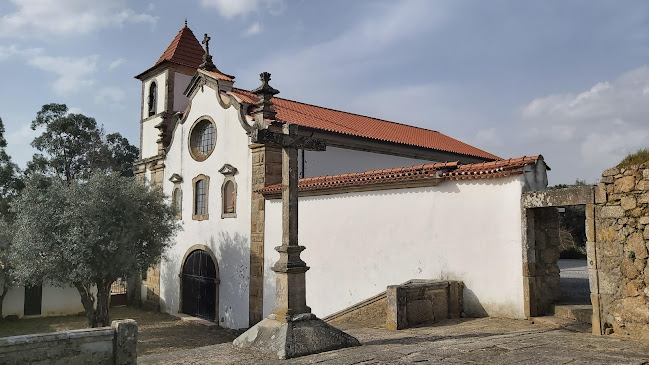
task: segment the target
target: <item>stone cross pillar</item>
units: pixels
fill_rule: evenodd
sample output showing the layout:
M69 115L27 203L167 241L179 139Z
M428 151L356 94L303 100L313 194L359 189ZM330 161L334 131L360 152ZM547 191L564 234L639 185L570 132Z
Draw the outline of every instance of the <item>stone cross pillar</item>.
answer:
M306 304L306 290L305 273L309 268L299 255L306 247L298 245L298 149L321 151L326 149L323 141L299 135L297 125L285 124L282 133L273 132L267 129L257 129L251 134L252 143L265 143L282 147L282 244L274 249L280 253L280 258L272 268L276 275L276 306L271 315L258 323L232 342L236 348L245 349L261 352L283 359L290 358L348 347L361 345L358 340L317 318Z
M306 248L298 245L298 149L293 145L282 146L282 245L275 248L280 254L280 258L272 268L276 275L276 287L277 293L275 314L289 321L293 316L312 312L306 304L306 290L305 273L309 268L299 255ZM285 125L284 134L290 136L297 136L297 125Z

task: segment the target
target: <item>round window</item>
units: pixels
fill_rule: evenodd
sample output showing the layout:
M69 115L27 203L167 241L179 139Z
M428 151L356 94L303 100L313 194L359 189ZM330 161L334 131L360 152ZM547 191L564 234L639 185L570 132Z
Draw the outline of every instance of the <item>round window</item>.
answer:
M216 131L214 123L210 120L206 119L201 119L195 123L190 132L190 142L189 140L190 153L195 160L202 161L206 159L212 152L214 148L216 140Z

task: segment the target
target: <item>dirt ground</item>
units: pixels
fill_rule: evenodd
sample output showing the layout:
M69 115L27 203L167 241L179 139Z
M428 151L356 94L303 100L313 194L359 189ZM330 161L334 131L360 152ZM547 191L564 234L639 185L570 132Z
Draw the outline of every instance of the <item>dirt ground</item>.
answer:
M138 356L154 354L159 354L205 346L231 342L242 332L213 327L209 327L193 323L187 323L167 314L150 312L128 307L111 308L110 316L111 320L124 319L135 319L138 324ZM72 315L68 316L33 318L10 321L4 320L0 321L0 337L4 337L38 333L44 333L86 328L87 324L85 315Z

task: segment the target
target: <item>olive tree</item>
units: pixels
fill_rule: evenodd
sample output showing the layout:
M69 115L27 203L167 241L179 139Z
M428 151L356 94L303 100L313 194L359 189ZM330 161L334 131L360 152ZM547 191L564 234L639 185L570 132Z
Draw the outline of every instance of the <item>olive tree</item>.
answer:
M11 230L9 224L1 219L0 221L0 321L3 317L3 301L10 288L15 284L15 279L12 273L12 266L9 260L9 254L12 241L11 236Z
M11 254L15 263L14 272L17 278L28 284L46 281L60 285L74 285L79 292L87 316L89 327L105 326L109 324L109 301L111 284L119 278L153 265L161 258L179 227L174 218L173 208L168 204L160 189L148 187L134 178L99 172L92 174L85 181L67 181L55 178L51 183L41 184L35 179L30 180L20 196L12 205L15 216L13 246Z
M14 216L10 213L9 208L11 202L19 193L23 186L19 168L12 161L6 150L7 142L4 136L5 129L1 118L0 121L0 319L2 319L2 313L3 301L10 288L15 284L15 280L11 272L11 263L8 255L12 242L10 225Z

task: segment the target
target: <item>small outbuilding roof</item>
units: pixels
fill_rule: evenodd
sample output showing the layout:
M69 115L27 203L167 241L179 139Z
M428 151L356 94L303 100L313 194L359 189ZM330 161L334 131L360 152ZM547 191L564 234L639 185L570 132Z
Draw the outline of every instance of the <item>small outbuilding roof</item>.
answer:
M462 165L457 162L450 162L429 164L345 174L304 178L299 180L298 191L310 191L388 183L393 182L408 182L434 179L451 180L482 179L504 177L524 173L524 166L536 164L539 159L543 160L542 155L516 158L473 164ZM281 184L274 184L255 191L265 195L275 195L281 193L282 189Z

